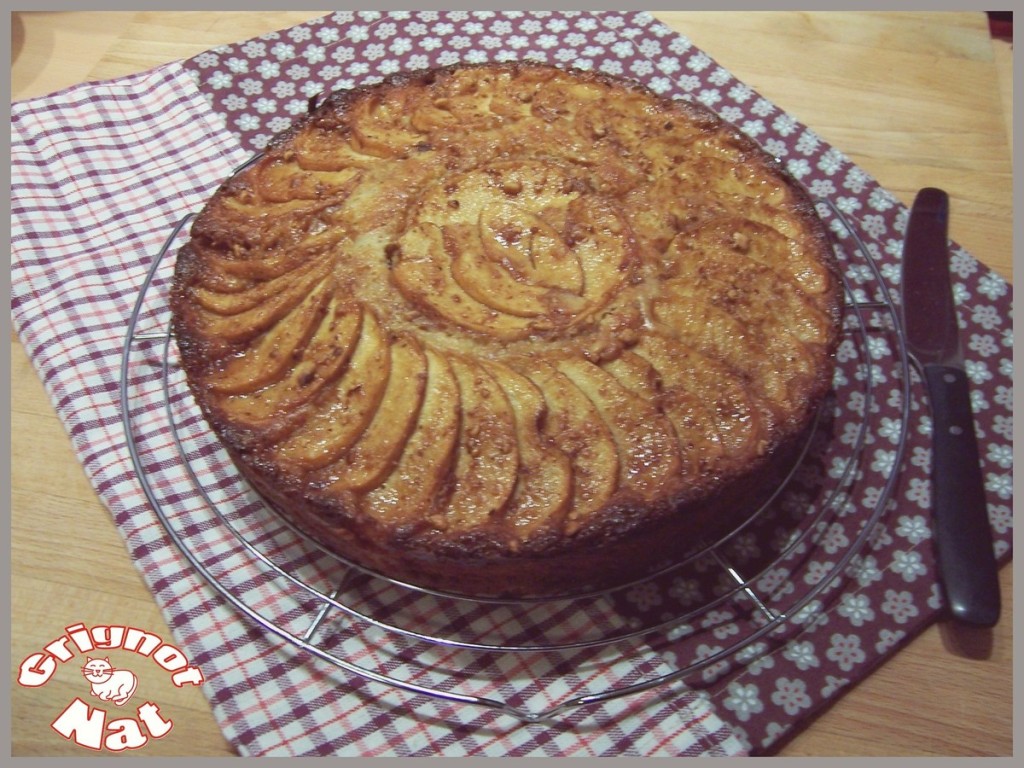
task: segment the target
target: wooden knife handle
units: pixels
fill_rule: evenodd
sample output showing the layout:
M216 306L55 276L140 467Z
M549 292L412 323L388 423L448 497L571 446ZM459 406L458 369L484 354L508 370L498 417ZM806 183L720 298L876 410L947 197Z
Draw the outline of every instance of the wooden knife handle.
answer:
M923 371L931 403L933 434L932 490L937 554L941 579L951 615L956 620L973 626L990 627L997 623L1001 608L998 578L981 468L966 374L958 367L926 365Z

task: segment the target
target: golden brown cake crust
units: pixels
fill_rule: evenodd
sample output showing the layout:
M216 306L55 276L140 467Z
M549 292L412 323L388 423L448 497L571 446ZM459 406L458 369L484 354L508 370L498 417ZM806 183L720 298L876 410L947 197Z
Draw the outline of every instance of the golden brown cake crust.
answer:
M721 534L774 486L831 383L842 295L829 240L809 198L758 145L697 104L660 98L638 84L605 75L518 62L404 73L374 85L335 94L273 141L255 163L223 184L199 215L178 258L171 300L175 338L195 400L241 471L274 507L340 556L397 580L432 589L487 596L535 596L603 588L635 578L684 554L702 537Z

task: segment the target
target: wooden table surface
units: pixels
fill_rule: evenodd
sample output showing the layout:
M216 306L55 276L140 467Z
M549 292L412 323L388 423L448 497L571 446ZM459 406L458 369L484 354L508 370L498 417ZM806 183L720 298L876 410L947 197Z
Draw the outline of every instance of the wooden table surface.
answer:
M658 16L739 78L822 136L908 205L920 186L943 186L952 196L951 236L982 262L1012 280L1012 70L1009 44L991 40L984 13L790 13L658 12ZM25 658L62 634L71 623L129 625L171 637L154 601L137 572L109 515L88 483L39 380L11 332L12 674ZM1012 566L1001 572L1005 608L1001 623L991 632L959 633L942 624L930 628L781 749L785 756L882 755L1012 755ZM26 99L85 81L119 77L322 15L299 11L236 13L170 12L24 12L12 14L12 100ZM48 726L75 696L83 695L82 683L56 682L29 690L12 683L12 755L84 755L88 751L66 741ZM139 755L233 755L198 687L172 688L169 678L152 698L174 708L174 728L164 739L150 741Z

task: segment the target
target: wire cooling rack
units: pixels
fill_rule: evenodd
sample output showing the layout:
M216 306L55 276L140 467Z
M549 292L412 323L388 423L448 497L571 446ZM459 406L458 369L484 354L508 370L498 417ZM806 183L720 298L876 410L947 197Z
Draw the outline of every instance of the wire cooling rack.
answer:
M844 330L833 387L802 453L770 501L740 527L662 573L612 591L557 599L511 602L477 600L421 590L371 574L338 559L272 512L239 475L206 425L187 388L170 330L168 295L175 254L185 238L191 215L176 224L145 276L126 333L122 361L121 394L128 447L143 490L171 539L195 568L248 621L341 670L379 684L456 703L493 708L526 722L543 721L579 708L685 681L713 664L742 663L742 651L761 639L782 643L841 592L888 507L903 459L910 402L910 372L896 307L867 246L840 211L829 201L818 201L818 213L827 224L842 267L845 291ZM673 608L656 614L635 608L651 593L674 595ZM872 462L866 454L883 433L896 452L891 462Z

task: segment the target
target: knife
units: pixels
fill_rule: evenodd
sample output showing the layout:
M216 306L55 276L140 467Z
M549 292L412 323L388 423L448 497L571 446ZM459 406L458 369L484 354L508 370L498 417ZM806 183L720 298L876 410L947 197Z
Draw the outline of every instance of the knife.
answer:
M1000 612L1000 592L967 378L964 368L950 274L948 232L949 197L942 189L924 188L918 192L911 211L902 255L902 324L908 351L924 381L932 415L933 429L932 492L936 552L940 577L952 620L971 626L990 627L997 623Z

